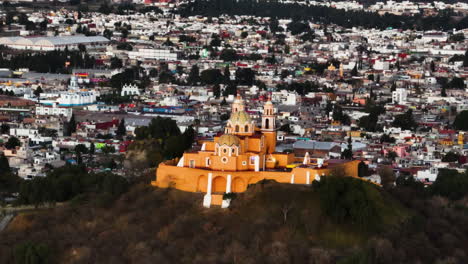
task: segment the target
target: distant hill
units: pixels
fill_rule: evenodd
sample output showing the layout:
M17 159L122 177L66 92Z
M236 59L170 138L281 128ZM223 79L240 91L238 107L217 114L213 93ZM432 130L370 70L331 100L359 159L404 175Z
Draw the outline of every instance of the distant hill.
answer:
M466 226L456 234L452 229L456 227L442 219L436 220L433 232L440 235L437 240L426 228L423 220L419 213L404 207L387 192L371 184L351 178L342 178L310 186L304 186L264 182L253 185L244 193L237 195L229 209L212 208L208 209L201 207L203 194L189 193L171 189L157 189L144 184L137 184L114 202L101 195L90 197L78 196L65 206L33 213L20 215L15 218L6 231L0 234L0 263L12 263L22 256L48 256L49 263L273 263L418 263L432 263L447 256L455 260L466 260ZM363 219L358 218L366 213L375 212ZM437 262L442 263L464 263L460 262ZM364 205L361 209L353 205ZM432 206L439 206L431 200ZM15 263L33 263L20 261ZM448 245L440 244L441 240Z

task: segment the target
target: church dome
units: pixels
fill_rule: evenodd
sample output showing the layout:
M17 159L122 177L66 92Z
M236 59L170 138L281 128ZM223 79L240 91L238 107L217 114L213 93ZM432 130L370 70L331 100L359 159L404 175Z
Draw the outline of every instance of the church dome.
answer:
M232 113L230 119L231 123L236 124L241 124L250 123L252 120L249 114L244 111L237 111L239 112Z
M221 147L221 145L225 145L229 146L236 145L236 146L240 145L240 140L237 136L228 134L224 134L218 139L218 143Z

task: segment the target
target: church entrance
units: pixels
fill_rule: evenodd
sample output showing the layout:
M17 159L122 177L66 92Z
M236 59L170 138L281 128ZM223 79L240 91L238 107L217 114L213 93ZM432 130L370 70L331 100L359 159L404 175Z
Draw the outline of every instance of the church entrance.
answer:
M226 191L226 180L225 178L221 176L218 176L214 178L212 184L212 192L215 193L225 193Z

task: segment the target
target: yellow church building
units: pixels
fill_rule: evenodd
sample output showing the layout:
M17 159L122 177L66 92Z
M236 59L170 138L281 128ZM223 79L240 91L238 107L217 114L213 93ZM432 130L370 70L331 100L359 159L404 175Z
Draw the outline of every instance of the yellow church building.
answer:
M311 184L313 180L318 180L323 176L329 175L334 169L339 168L347 175L357 177L357 169L359 161L331 160L312 159L307 152L304 157L295 157L293 153L285 153L275 152L276 144L276 124L274 104L269 100L265 103L260 127L257 127L256 123L245 110L245 105L243 100L239 95L232 105L232 112L225 128L224 134L214 137L213 141L207 141L201 142L201 150L185 152L179 160L172 160L160 164L156 172L156 180L152 181L151 185L163 188L172 187L184 191L205 193L203 204L206 208L212 205L220 205L224 208L229 206L230 200L222 198L225 193L238 192L244 192L249 184L253 184L266 179L284 183L297 184Z

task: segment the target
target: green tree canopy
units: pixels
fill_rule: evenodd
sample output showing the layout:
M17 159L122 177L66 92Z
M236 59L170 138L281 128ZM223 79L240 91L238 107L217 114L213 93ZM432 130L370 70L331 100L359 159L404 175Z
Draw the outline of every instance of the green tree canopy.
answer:
M454 121L453 126L455 129L462 130L468 130L468 110L464 110L460 112L459 112L456 117Z

